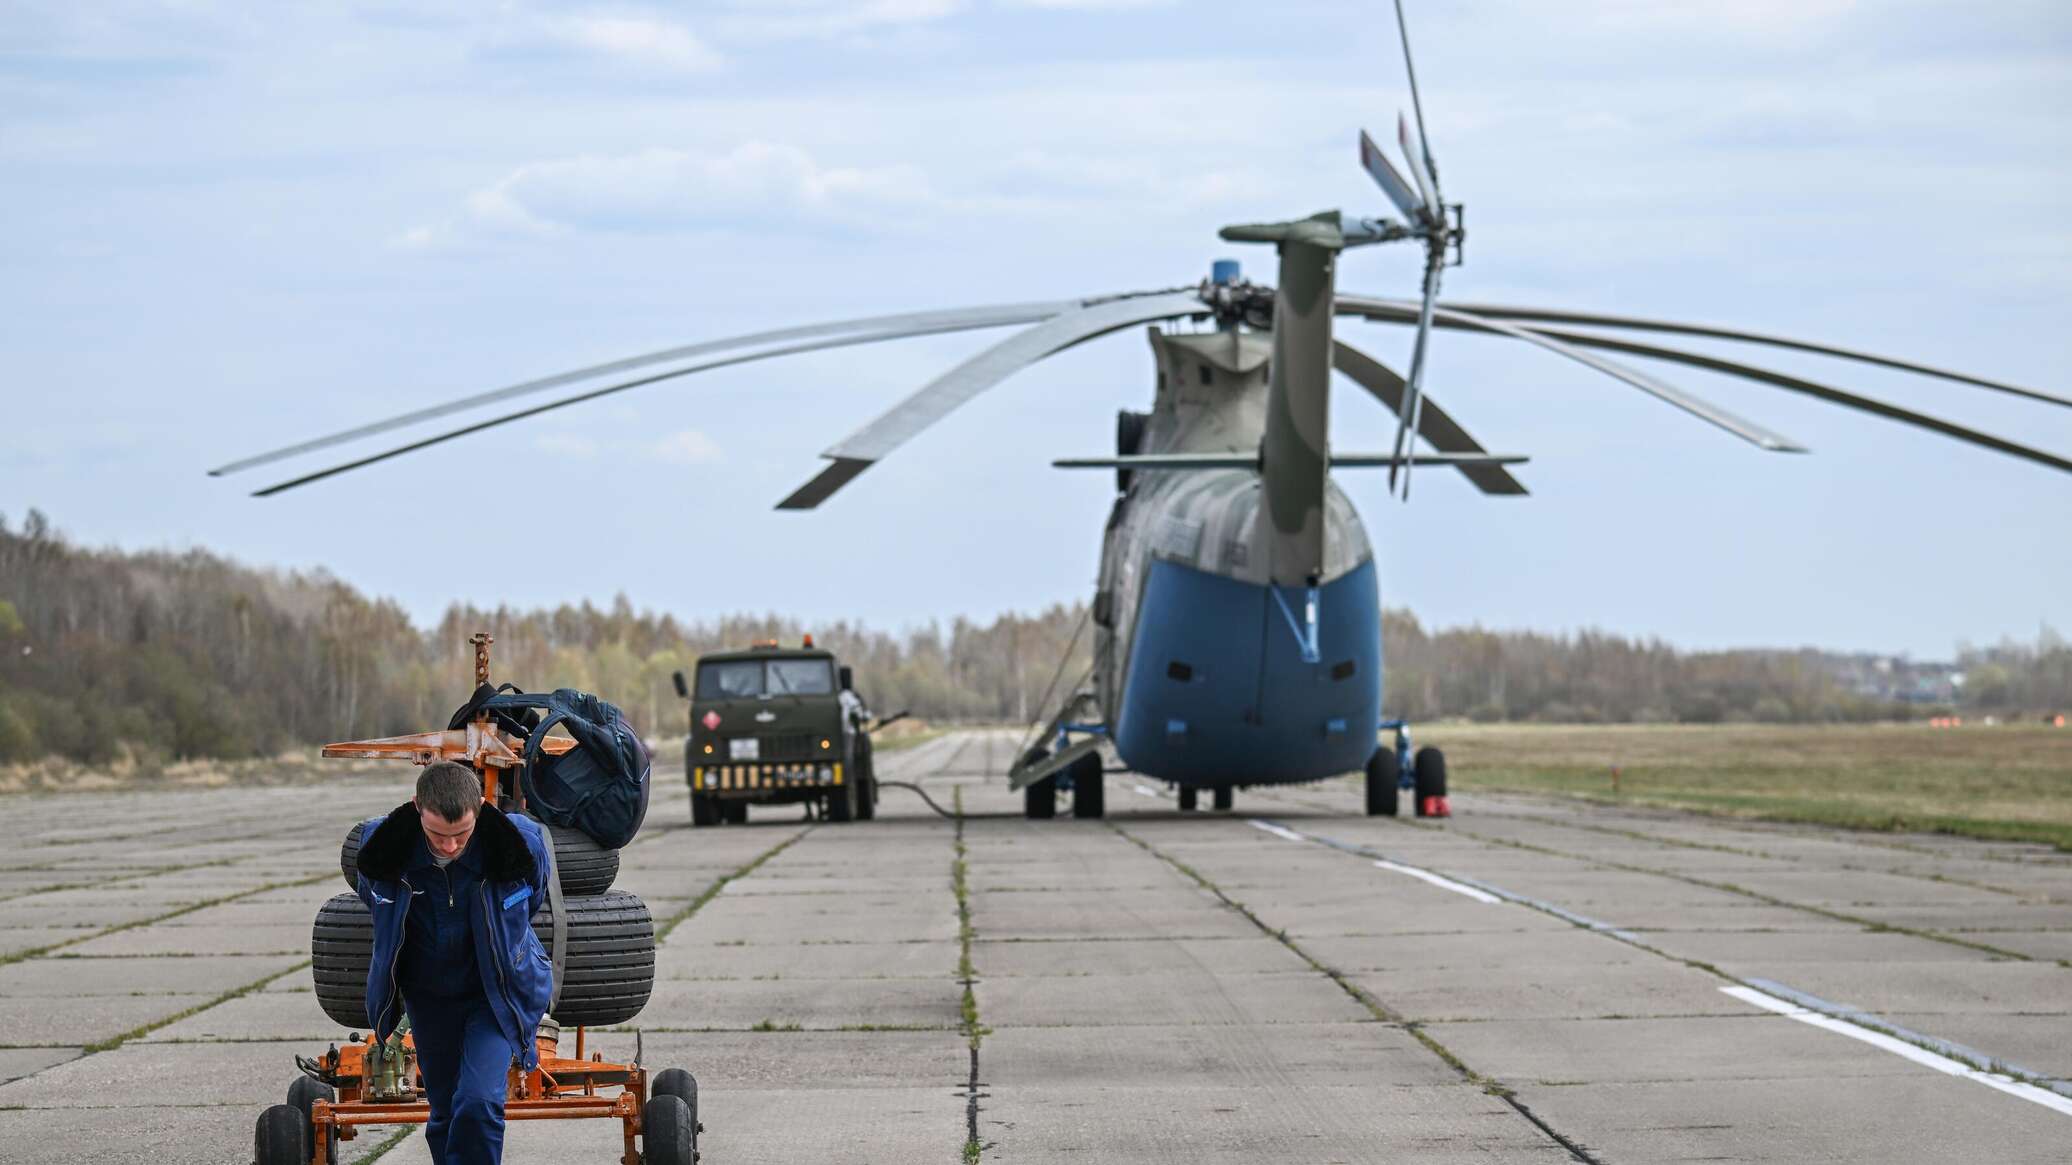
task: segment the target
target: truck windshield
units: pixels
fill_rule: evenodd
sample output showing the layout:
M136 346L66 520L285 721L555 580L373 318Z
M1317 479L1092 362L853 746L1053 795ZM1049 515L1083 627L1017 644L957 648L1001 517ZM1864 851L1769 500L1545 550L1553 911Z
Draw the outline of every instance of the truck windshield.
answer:
M739 660L704 664L699 667L696 695L699 700L717 700L758 697L764 693L764 666L761 660Z
M834 692L832 665L827 659L794 659L756 660L751 659L700 664L695 695L698 700L721 700L759 697L765 695L828 695Z
M769 660L768 689L772 694L827 695L833 692L831 665L824 659Z

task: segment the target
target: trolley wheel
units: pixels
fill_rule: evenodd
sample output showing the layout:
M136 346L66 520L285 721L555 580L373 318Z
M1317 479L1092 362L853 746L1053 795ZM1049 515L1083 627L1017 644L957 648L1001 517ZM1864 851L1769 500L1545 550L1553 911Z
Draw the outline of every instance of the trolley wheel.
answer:
M1213 792L1213 809L1220 811L1230 811L1234 805L1234 787L1230 785L1218 785Z
M1024 787L1024 813L1026 819L1052 819L1056 812L1057 782L1054 774ZM1024 768L1049 758L1049 751L1039 746L1024 754L1021 764Z
M1198 789L1192 786L1180 786L1177 792L1177 799L1178 809L1183 812L1191 812L1197 810L1198 800Z
M278 1104L269 1107L260 1114L255 1126L254 1165L308 1165L311 1156L305 1152L304 1143L307 1133L307 1122L301 1110L290 1104Z
M308 1076L299 1076L289 1085L286 1103L294 1107L300 1112L305 1133L304 1160L312 1159L314 1152L316 1131L311 1117L314 1101L335 1101L335 1091L329 1086ZM326 1162L337 1162L339 1141L337 1127L334 1123L326 1129Z
M355 824L349 831L341 845L340 866L348 890L357 890L357 857L361 844L362 834L367 822L363 821Z
M1418 750L1413 763L1417 816L1450 817L1450 809L1447 802L1447 777L1445 757L1442 751L1436 747L1427 746Z
M642 1140L644 1165L695 1165L698 1157L696 1146L697 1126L689 1107L680 1096L665 1093L649 1097L644 1110Z
M650 1096L674 1096L684 1101L689 1110L694 1130L698 1128L698 1101L697 1084L692 1074L682 1068L668 1068L657 1073L650 1081Z
M1400 763L1392 747L1378 747L1367 763L1365 775L1365 811L1368 816L1396 816L1398 812L1398 788L1400 780Z

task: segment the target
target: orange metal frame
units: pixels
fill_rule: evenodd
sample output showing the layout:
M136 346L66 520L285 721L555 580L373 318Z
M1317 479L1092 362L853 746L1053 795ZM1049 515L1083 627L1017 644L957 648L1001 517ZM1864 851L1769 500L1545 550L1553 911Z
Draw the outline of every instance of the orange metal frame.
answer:
M559 1038L543 1034L538 1039L539 1067L528 1071L510 1070L505 1111L506 1120L567 1119L619 1119L625 1145L621 1165L642 1165L635 1139L641 1134L648 1078L643 1066L603 1061L601 1052L584 1059L585 1030L577 1027L574 1059L559 1057ZM318 1069L335 1084L338 1099L314 1102L310 1115L315 1128L313 1165L336 1165L328 1159L329 1130L335 1129L340 1140L352 1140L362 1126L424 1124L429 1118L429 1106L414 1082L406 1085L410 1095L397 1099L367 1099L363 1068L377 1041L373 1034L330 1050L317 1060ZM324 757L399 759L423 765L446 759L468 764L480 774L487 804L499 802L499 774L520 767L523 742L500 730L484 714L462 728L326 745L321 752ZM489 682L489 635L480 632L469 639L475 650L475 676L478 686ZM556 756L576 746L574 740L550 737L542 745L543 751ZM414 1043L406 1034L406 1081L414 1078ZM510 799L522 808L522 792L514 787ZM598 1088L617 1089L616 1094L598 1092Z

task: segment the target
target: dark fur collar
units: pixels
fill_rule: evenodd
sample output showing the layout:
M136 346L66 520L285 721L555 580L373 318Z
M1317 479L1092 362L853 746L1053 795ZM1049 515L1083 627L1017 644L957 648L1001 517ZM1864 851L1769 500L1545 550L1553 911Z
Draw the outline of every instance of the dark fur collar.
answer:
M391 812L363 841L357 859L358 870L372 880L395 881L411 867L422 832L418 809L408 801ZM470 847L478 847L485 878L493 882L532 881L537 868L527 842L517 826L496 806L485 803L478 812L476 829Z

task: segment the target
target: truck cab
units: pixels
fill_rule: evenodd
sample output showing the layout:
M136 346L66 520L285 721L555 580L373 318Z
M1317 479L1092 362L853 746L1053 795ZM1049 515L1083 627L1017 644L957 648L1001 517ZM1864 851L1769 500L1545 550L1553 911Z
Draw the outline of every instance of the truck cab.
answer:
M853 691L850 671L807 636L799 647L786 647L773 640L761 641L744 650L706 654L697 661L690 681L680 672L675 676L678 693L690 702L685 764L694 827L746 822L748 805L804 803L819 806L825 820L836 822L873 818L877 793L863 702Z

